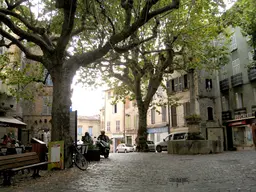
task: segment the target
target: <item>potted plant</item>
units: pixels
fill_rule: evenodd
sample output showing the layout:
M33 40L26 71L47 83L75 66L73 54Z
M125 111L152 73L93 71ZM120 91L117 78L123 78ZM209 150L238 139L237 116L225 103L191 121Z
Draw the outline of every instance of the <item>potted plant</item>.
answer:
M201 118L200 115L196 114L191 114L193 115L186 116L185 119L188 125L189 124L199 124L201 122Z

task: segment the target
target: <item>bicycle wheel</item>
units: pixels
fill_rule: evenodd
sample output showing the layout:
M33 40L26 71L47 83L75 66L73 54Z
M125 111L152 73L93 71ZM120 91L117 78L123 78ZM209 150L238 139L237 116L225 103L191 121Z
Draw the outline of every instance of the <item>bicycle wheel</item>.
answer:
M88 162L85 158L81 153L76 153L74 160L75 165L81 170L83 170L83 171L87 169L88 167Z

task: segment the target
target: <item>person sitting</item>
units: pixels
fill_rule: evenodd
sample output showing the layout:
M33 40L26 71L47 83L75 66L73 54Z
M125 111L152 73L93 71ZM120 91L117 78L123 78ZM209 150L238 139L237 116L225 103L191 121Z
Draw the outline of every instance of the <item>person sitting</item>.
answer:
M109 142L109 137L105 135L105 131L101 131L101 135L99 135L98 140L102 140L106 142Z
M8 143L12 143L11 142L10 136L9 138L7 135L6 133L3 138L1 139L3 139L2 143L3 145L7 145Z
M86 134L82 137L82 141L84 142L84 144L92 145L93 143L93 141L89 133L87 132L84 133Z

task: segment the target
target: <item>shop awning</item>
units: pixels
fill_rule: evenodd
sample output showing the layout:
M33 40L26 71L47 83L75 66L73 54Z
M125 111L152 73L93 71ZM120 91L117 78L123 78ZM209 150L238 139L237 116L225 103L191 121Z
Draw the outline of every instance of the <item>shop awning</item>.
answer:
M12 117L6 116L1 116L0 119L0 127L12 127L21 128L26 127L26 124L24 122L20 121L19 120Z

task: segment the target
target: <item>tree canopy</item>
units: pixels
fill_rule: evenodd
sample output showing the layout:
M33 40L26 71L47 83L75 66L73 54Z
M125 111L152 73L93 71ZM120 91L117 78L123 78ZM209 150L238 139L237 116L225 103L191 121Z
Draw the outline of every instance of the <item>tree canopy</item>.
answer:
M247 36L247 35L251 37L250 41L251 45L254 49L254 60L256 60L256 19L255 21L256 15L256 1L254 0L237 0L235 4L227 11L223 14L223 18L224 22L227 26L229 25L236 26L240 27L245 36Z

